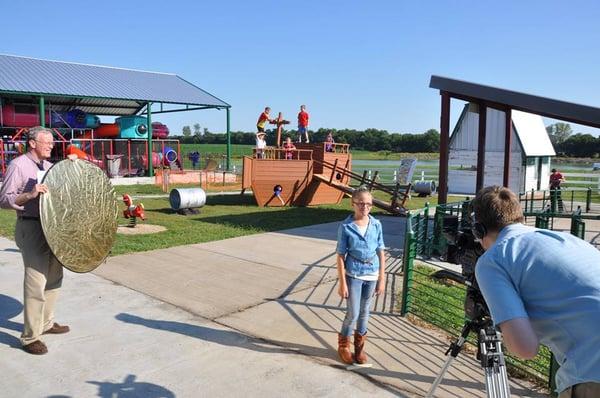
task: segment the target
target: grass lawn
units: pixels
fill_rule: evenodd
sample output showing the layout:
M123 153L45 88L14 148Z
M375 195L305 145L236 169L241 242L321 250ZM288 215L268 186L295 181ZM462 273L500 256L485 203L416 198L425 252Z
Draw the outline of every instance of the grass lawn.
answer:
M342 220L351 212L350 199L344 199L341 204L309 207L263 208L257 206L252 195L218 195L208 197L206 206L201 209L201 214L194 216L181 216L173 213L167 198L143 198L134 201L144 203L148 223L165 226L168 231L147 235L118 235L112 254L113 255L164 248L174 246L219 240L246 235ZM164 194L157 185L132 185L130 186L116 186L115 190L119 199L124 192L134 196ZM14 211L1 209L0 214L0 235L13 239L16 216ZM408 203L410 208L422 208L427 198L415 198ZM388 214L374 207L373 212L375 216ZM222 190L230 187L215 186L213 190ZM122 217L119 222L126 225L126 220ZM180 185L172 187L191 187L188 185ZM122 205L119 200L120 210Z

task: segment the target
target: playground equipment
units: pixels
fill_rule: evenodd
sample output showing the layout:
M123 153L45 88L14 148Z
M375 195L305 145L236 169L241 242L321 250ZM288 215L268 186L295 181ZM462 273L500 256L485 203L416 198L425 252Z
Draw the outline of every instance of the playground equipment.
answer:
M349 185L352 181L355 185L366 185L372 190L383 191L392 198L387 202L374 198L374 205L396 215L401 215L405 213L404 205L409 195L411 184L397 184L392 188L376 182L378 171L369 179L366 172L361 176L351 171L351 157L348 144L333 144L334 152L324 150L326 143L298 143L292 160L285 159L285 150L267 148L263 159L244 157L243 162L242 190L251 188L259 206L303 206L340 203L344 195L351 195L355 188Z
M74 145L68 145L66 148L66 154L69 155L73 154L77 156L77 158L88 161L96 165L101 168L103 168L103 161L97 159L78 148Z
M286 120L283 119L282 112L278 112L278 117L270 124L273 124L277 126L276 133L276 139L277 147L281 147L281 133L283 126L290 123L290 121Z
M436 188L436 185L434 181L428 180L420 180L416 182L415 183L413 189L415 193L416 193L421 197L431 195L435 192Z
M201 188L180 188L171 190L169 197L169 201L172 209L183 215L198 214L199 211L196 209L203 207L206 203L206 192Z
M162 165L165 166L170 166L178 161L178 155L176 151L171 147L165 146L161 152L152 152L152 158L153 166L158 167ZM148 163L147 156L143 155L142 154L142 161L145 168Z
M137 218L145 219L144 205L141 203L134 205L131 196L127 194L123 194L123 201L126 206L126 208L123 212L124 217L130 220L129 227L135 227L137 224Z
M146 124L147 118L140 116L124 116L116 119L116 123L119 125L120 131L119 138L148 138L148 128Z

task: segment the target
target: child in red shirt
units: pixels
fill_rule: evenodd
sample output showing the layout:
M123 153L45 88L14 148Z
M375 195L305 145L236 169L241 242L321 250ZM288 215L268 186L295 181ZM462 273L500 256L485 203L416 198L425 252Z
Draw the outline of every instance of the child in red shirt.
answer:
M293 159L293 154L296 149L295 145L292 142L290 137L287 137L285 143L283 144L284 154L286 160L290 160Z
M308 129L309 119L309 115L306 109L305 105L301 105L299 114L298 115L298 142L301 143L302 141L302 136L304 133L306 143L309 143Z

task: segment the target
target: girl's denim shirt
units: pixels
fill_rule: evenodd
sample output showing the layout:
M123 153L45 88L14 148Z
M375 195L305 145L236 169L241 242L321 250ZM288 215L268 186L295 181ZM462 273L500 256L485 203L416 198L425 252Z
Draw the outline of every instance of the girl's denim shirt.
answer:
M352 214L341 223L338 229L336 252L341 255L345 255L345 273L352 276L361 276L379 271L379 261L378 250L383 250L385 246L383 239L382 227L381 222L369 215L369 222L364 238L360 233L354 221Z

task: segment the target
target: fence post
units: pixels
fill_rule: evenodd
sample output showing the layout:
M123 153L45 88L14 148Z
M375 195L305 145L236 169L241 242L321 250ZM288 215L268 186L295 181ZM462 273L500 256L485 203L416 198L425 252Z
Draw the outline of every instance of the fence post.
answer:
M409 211L406 221L404 250L403 255L403 285L401 307L401 316L405 316L408 312L410 301L410 290L412 286L413 269L414 259L416 255L416 247L413 228L412 227L413 218Z
M530 202L531 204L530 211L533 212L534 202L534 192L535 192L533 188L531 190L531 202Z
M414 254L418 254L422 251L422 247L420 239L422 232L421 220L422 216L420 212L418 212L415 216L414 236L416 253Z
M584 239L585 235L585 222L579 218L581 217L576 215L571 218L571 226L570 233L575 236L579 237L580 239Z
M586 213L589 213L591 210L591 199L592 191L591 187L588 187L586 194ZM600 179L599 180L600 182Z
M424 216L424 227L423 225L424 230L422 236L423 234L423 241L424 249L423 251L425 255L430 256L431 254L431 240L428 235L429 235L429 202L426 202L423 214Z

